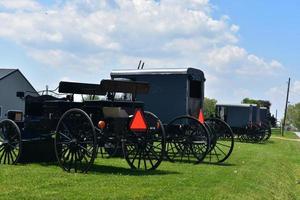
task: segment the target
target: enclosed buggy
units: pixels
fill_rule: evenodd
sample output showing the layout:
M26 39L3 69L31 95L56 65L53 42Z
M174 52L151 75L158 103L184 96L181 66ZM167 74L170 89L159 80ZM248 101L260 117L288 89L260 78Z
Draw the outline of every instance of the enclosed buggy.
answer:
M201 70L193 68L177 68L173 69L153 69L131 70L115 70L111 72L111 79L116 80L145 81L149 83L151 87L147 95L137 95L137 98L146 103L144 108L154 111L163 122L166 130L167 158L172 161L192 161L199 162L205 159L209 162L224 162L230 155L233 148L233 135L229 126L221 120L215 118L207 119L204 124L203 114L204 92L204 88L205 78L204 74Z
M218 104L216 107L216 112L218 117L228 123L228 124L232 129L235 134L241 141L252 142L260 142L266 140L270 137L271 133L268 116L269 111L265 108L261 108L257 105L245 104L238 104L234 105L230 104Z

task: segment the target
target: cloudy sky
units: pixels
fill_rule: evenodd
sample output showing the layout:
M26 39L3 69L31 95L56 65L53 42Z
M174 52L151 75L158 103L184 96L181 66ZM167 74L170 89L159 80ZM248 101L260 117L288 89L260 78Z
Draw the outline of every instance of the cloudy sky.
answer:
M109 72L113 69L135 69L140 59L145 62L145 68L190 67L198 68L204 71L207 79L205 92L207 97L215 98L221 103L238 103L245 97L256 98L270 100L273 104L272 110L278 109L280 116L283 110L288 77L292 77L291 103L300 102L300 63L299 59L300 45L300 4L298 0L291 0L274 2L270 0L241 1L223 0L85 0L65 1L61 0L0 0L0 67L9 68L19 68L38 90L44 89L45 85L55 88L60 80L66 80L98 83L103 78L109 78Z

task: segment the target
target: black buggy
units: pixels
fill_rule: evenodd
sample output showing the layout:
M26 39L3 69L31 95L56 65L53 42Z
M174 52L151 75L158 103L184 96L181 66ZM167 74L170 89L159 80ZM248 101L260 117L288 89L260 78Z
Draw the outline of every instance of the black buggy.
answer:
M60 82L59 89L59 93L71 94L64 98L57 98L46 95L35 97L25 96L26 106L24 120L21 112L12 113L10 118L0 122L0 164L14 164L20 161L28 151L28 146L32 146L30 156L39 153L46 157L52 154L57 159L60 166L66 171L87 172L97 156L98 147L106 150L109 154L113 154L121 149L124 156L131 168L136 169L152 170L157 168L160 164L163 158L165 146L165 136L164 127L159 119L151 112L144 111L144 103L136 100L136 94L147 94L149 90L149 84L142 82L102 80L100 84L89 84L66 82ZM73 94L99 95L107 97L103 100L76 102L73 101ZM32 145L32 142L42 143L43 148L39 149L36 144ZM45 149L53 149L52 153L45 152Z
M163 123L166 131L166 158L171 161L193 162L198 163L202 161L213 163L219 163L223 162L231 155L234 145L234 137L231 129L223 120L216 118L211 118L204 120L203 114L204 92L204 85L205 79L204 74L201 70L193 68L177 68L173 69L151 69L129 70L116 70L111 72L111 78L114 80L144 81L149 83L151 87L148 94L138 94L137 98L145 103L145 108L151 110L156 113Z
M256 105L246 104L232 105L220 104L216 106L216 112L219 117L223 120L227 122L232 129L236 136L240 141L247 142L251 142L256 143L265 141L269 139L271 135L270 114L269 109L264 107L260 107Z

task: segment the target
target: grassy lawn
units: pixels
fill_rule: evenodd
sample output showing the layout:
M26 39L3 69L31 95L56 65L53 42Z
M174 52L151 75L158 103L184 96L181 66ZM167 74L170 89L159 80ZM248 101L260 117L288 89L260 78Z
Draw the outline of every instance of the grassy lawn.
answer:
M55 165L43 164L33 164L10 166L0 166L0 198L3 199L281 199L300 199L300 142L292 141L288 141L276 138L271 138L271 140L265 144L256 144L236 143L234 151L229 160L223 165L217 165L199 164L199 165L175 163L163 162L157 171L149 172L138 172L129 170L125 160L117 159L97 159L93 169L87 174L70 174L63 172L60 168ZM291 133L287 133L286 137L293 138L297 138ZM274 131L276 136L279 136L279 131Z

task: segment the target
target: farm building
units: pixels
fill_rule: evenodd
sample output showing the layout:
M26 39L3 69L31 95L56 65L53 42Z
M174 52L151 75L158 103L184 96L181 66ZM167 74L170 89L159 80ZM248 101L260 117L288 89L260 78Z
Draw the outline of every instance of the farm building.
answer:
M27 94L29 94L33 96L37 96L38 94L36 90L34 88L21 72L17 69L6 69L0 68L0 120L8 117L7 116L8 111L20 111L24 113L25 105L25 100L16 96L17 91L18 92L23 92Z

